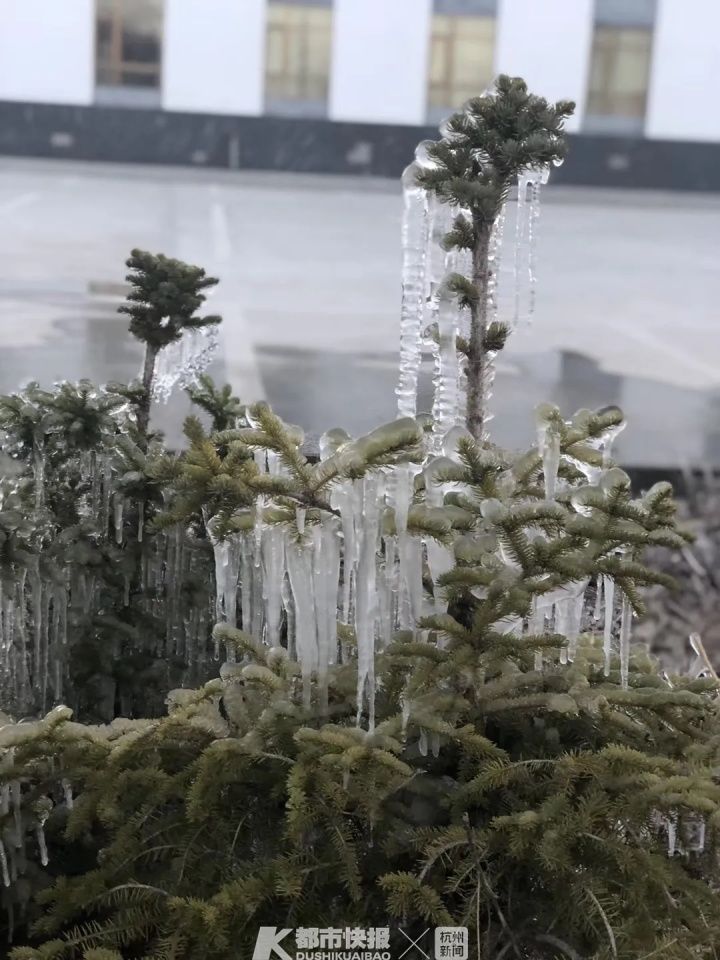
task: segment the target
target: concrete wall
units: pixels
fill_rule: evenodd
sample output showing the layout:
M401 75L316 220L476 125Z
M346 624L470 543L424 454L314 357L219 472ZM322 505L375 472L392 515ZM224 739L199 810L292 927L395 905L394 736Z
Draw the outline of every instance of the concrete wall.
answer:
M266 0L189 0L166 0L163 63L162 106L169 110L252 115L259 115L263 111L265 44Z
M76 104L84 105L92 102L94 91L94 0L0 0L0 100Z
M720 142L720 113L717 102L717 93L720 86L720 3L716 0L658 0L656 27L652 60L645 135L655 138Z
M421 124L426 118L431 0L335 0L333 18L333 55L329 103L329 117L334 120L406 124Z
M495 63L496 72L522 76L526 79L531 90L551 100L571 99L577 102L576 112L567 125L569 131L580 129L585 106L593 25L593 0L499 0Z

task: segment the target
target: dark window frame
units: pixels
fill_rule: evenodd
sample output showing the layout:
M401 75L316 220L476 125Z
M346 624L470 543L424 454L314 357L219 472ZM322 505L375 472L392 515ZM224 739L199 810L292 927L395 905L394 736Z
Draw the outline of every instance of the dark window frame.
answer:
M153 60L129 59L123 47L126 41L128 17L123 0L96 0L95 17L95 81L97 87L115 90L120 89L130 91L159 91L162 81L164 0L147 0L157 4L159 15L159 24L155 40L157 47L157 59ZM108 57L102 56L101 41L101 32L106 23L109 29Z

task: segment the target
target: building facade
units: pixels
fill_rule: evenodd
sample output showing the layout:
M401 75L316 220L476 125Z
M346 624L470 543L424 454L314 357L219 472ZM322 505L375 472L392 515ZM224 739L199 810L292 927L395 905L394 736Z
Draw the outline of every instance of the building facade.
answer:
M575 161L564 175L579 182L720 189L720 4L715 0L0 0L0 152L223 166L398 174L414 142L468 97L482 91L498 72L523 75L534 90L550 98L574 98L578 110L568 126L575 142Z

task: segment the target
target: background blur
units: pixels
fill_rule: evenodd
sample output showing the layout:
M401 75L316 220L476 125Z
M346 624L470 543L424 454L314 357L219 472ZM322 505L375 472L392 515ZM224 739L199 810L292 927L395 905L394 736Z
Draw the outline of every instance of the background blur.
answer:
M356 433L394 416L398 334L401 202L398 178L420 139L437 135L433 125L504 72L524 76L536 94L577 100L569 158L544 192L540 223L537 309L533 326L514 333L497 376L494 435L499 442L520 446L533 440L532 404L555 399L569 415L576 407L620 403L631 420L617 447L626 466L662 470L720 464L720 106L720 4L715 0L127 0L0 0L0 391L9 392L32 378L48 384L62 378L129 379L138 373L139 357L115 308L123 294L124 258L134 245L199 263L222 280L211 308L225 316L222 346L214 374L229 381L244 401L266 397L281 415L315 433L337 423ZM159 415L173 436L185 406L179 396Z

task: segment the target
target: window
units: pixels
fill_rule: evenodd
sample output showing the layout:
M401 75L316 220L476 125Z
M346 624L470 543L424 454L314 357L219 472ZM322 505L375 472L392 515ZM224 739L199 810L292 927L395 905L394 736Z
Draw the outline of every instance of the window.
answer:
M306 114L325 114L327 106L332 38L332 10L329 3L276 2L271 0L267 8L266 99L269 112Z
M450 111L458 109L470 97L480 95L492 82L495 38L495 18L491 16L434 13L432 23L428 100L430 121L435 120Z
M623 133L640 133L644 125L652 49L652 41L656 12L656 0L595 0L595 24L592 49L585 127L592 132Z
M594 34L587 110L588 116L605 117L616 117L643 120L645 113L652 44L652 31L645 27L625 27L597 25Z
M162 0L97 0L96 37L96 82L99 88L136 88L138 92L160 90L163 6Z

